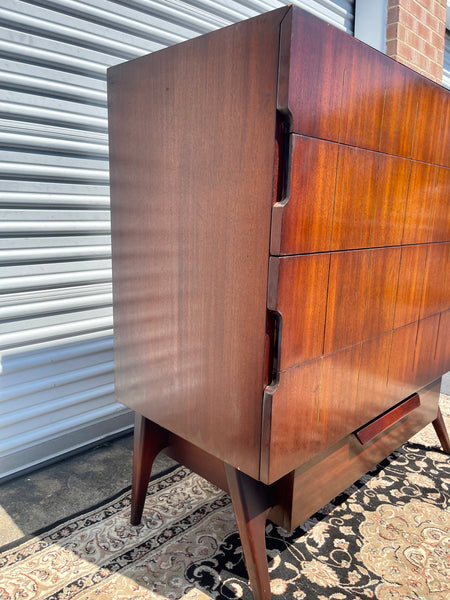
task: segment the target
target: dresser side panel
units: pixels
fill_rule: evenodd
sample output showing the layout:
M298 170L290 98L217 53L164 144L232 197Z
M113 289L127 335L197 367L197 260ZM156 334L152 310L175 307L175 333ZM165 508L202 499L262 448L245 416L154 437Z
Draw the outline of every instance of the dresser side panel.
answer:
M273 179L279 24L288 10L284 8L110 69L108 86L110 123L116 399L202 449L257 478L259 473L268 254Z

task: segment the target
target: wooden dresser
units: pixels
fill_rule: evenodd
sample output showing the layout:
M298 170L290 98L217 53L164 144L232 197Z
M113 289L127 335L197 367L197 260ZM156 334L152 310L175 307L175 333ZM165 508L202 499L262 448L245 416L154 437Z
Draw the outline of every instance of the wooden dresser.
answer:
M270 598L263 528L267 517L289 529L299 524L428 423L433 422L446 452L450 446L438 405L441 375L450 369L450 92L298 8L286 7L109 69L108 76L111 172L116 385L117 399L137 411L133 476L133 523L139 522L153 458L163 450L231 493L255 599Z

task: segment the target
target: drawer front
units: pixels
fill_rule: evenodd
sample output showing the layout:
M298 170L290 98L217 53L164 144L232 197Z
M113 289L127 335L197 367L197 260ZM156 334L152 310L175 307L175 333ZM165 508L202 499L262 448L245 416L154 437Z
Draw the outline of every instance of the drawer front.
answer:
M411 324L416 324L430 317L438 318L450 308L449 288L450 284L450 242L435 244L382 248L270 258L268 308L280 315L281 323L280 341L277 359L278 369L282 371L307 361L380 336Z
M436 417L439 399L440 380L424 389L419 390L420 404L399 422L382 432L366 444L362 445L354 435L350 435L336 443L320 455L306 462L292 473L280 480L275 487L278 503L271 516L276 523L289 530L294 529L346 488L363 475Z
M291 131L320 139L326 139L340 143L450 167L449 119L450 105L449 94L445 89L362 43L302 11L294 11L292 22L282 23L282 55L290 59L280 61L278 108L291 114Z
M450 194L450 168L327 141L293 134L289 139L289 157L282 159L286 163L283 168L288 170L285 197L277 198L272 210L271 255L292 255L315 252L428 243L450 240L449 198Z
M262 476L269 482L275 481L328 448L436 379L450 369L449 355L448 328L450 324L450 310L440 316L435 316L364 342L315 359L281 372L276 387L267 388L264 399L264 413L271 427L265 431Z

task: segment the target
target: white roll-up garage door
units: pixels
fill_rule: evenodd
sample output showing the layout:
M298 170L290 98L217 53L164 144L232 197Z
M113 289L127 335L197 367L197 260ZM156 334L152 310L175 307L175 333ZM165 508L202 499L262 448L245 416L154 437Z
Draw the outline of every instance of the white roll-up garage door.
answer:
M215 1L211 0L128 0L1 0L0 11L0 254L2 276L0 282L0 479L131 428L132 414L114 401L113 376L107 125L105 76L107 67L289 3L272 0ZM295 3L351 33L353 25L353 0L306 0Z
M446 88L450 89L450 30L446 29L445 39L444 58L443 71L443 84ZM449 22L450 21L450 17L448 17Z

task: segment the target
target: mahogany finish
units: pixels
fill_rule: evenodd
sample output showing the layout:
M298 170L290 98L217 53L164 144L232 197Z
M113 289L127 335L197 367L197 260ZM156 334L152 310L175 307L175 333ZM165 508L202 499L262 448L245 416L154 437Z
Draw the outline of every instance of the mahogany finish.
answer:
M270 592L263 526L268 515L284 527L296 526L431 421L446 452L450 445L438 406L440 376L450 369L450 217L450 95L446 90L299 9L286 7L108 70L110 133L116 382L117 399L137 411L132 522L140 521L152 460L161 449L231 493L255 600L269 600Z
M413 396L403 401L398 405L366 425L356 431L355 436L361 444L367 444L380 433L387 429L402 419L408 414L420 406L420 398L418 394L414 394Z

